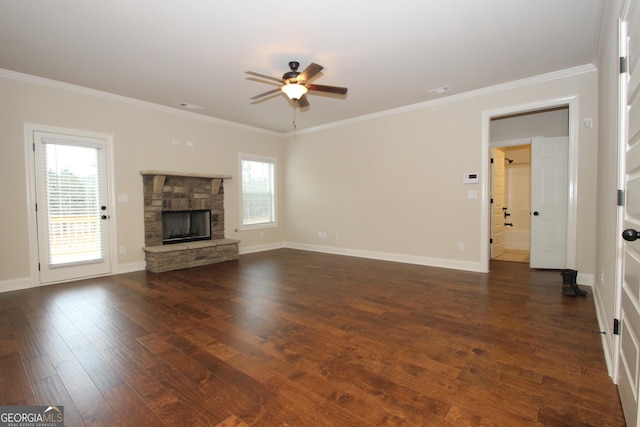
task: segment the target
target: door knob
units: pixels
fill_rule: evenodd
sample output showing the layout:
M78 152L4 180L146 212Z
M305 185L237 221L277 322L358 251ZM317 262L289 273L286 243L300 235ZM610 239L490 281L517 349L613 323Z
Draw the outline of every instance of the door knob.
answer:
M539 212L538 211L534 211L533 214L534 216L538 216L539 214Z
M640 238L640 233L634 229L627 229L622 232L622 236L624 240L629 241L634 241L639 238Z

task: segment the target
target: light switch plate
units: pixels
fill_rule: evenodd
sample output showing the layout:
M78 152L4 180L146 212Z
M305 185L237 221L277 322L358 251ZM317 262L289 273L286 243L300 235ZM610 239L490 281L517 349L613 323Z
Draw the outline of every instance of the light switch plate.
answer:
M465 173L463 176L463 183L466 184L477 184L479 181L478 174L476 173Z

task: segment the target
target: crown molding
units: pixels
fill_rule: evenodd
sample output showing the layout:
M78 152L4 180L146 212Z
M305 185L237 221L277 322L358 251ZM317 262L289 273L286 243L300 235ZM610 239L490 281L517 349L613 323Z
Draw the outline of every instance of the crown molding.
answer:
M111 93L49 79L17 72L4 69L0 69L0 77L52 88L69 92L77 93L85 95L147 108L162 112L221 125L279 137L283 137L284 134L256 127L204 115L180 109Z
M428 108L478 97L547 82L569 77L572 77L597 71L597 69L592 63L570 68L540 75L514 81L499 84L458 94L387 110L348 119L306 129L289 132L288 135L292 136L309 133L376 119Z
M381 118L455 102L547 82L597 71L596 67L592 63L570 68L527 78L491 86L458 94L365 115L305 129L282 133L242 124L154 103L98 90L8 70L0 69L0 77L6 78L57 89L148 108L158 111L177 115L220 125L227 126L277 137L293 137L299 135Z

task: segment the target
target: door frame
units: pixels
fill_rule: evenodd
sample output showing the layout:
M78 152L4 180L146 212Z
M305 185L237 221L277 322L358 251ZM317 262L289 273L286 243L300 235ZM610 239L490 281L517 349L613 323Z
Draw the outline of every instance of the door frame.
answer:
M118 253L117 248L117 222L114 190L115 186L114 175L112 171L114 162L113 135L96 132L30 123L24 123L25 158L26 184L26 191L29 257L30 279L30 286L35 287L53 284L60 282L42 283L40 279L39 268L39 257L36 207L36 193L34 139L34 132L38 131L48 133L55 133L63 135L101 139L105 141L105 149L107 184L107 197L110 208L110 222L108 239L110 244L110 274L116 274L117 259Z
M576 261L577 217L578 153L578 145L577 141L579 130L578 95L563 97L483 111L482 116L481 143L481 176L486 177L481 184L482 197L481 201L480 252L480 263L482 273L490 271L490 174L490 122L492 118L508 115L556 107L568 106L569 126L568 145L568 187L569 193L568 198L567 241L566 267L575 269Z

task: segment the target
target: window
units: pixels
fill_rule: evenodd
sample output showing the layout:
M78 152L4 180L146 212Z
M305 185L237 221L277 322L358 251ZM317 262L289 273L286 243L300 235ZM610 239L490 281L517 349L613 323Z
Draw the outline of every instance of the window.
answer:
M241 210L242 216L241 223L243 227L262 226L276 226L275 199L275 159L245 155L241 154L240 158L241 168Z

